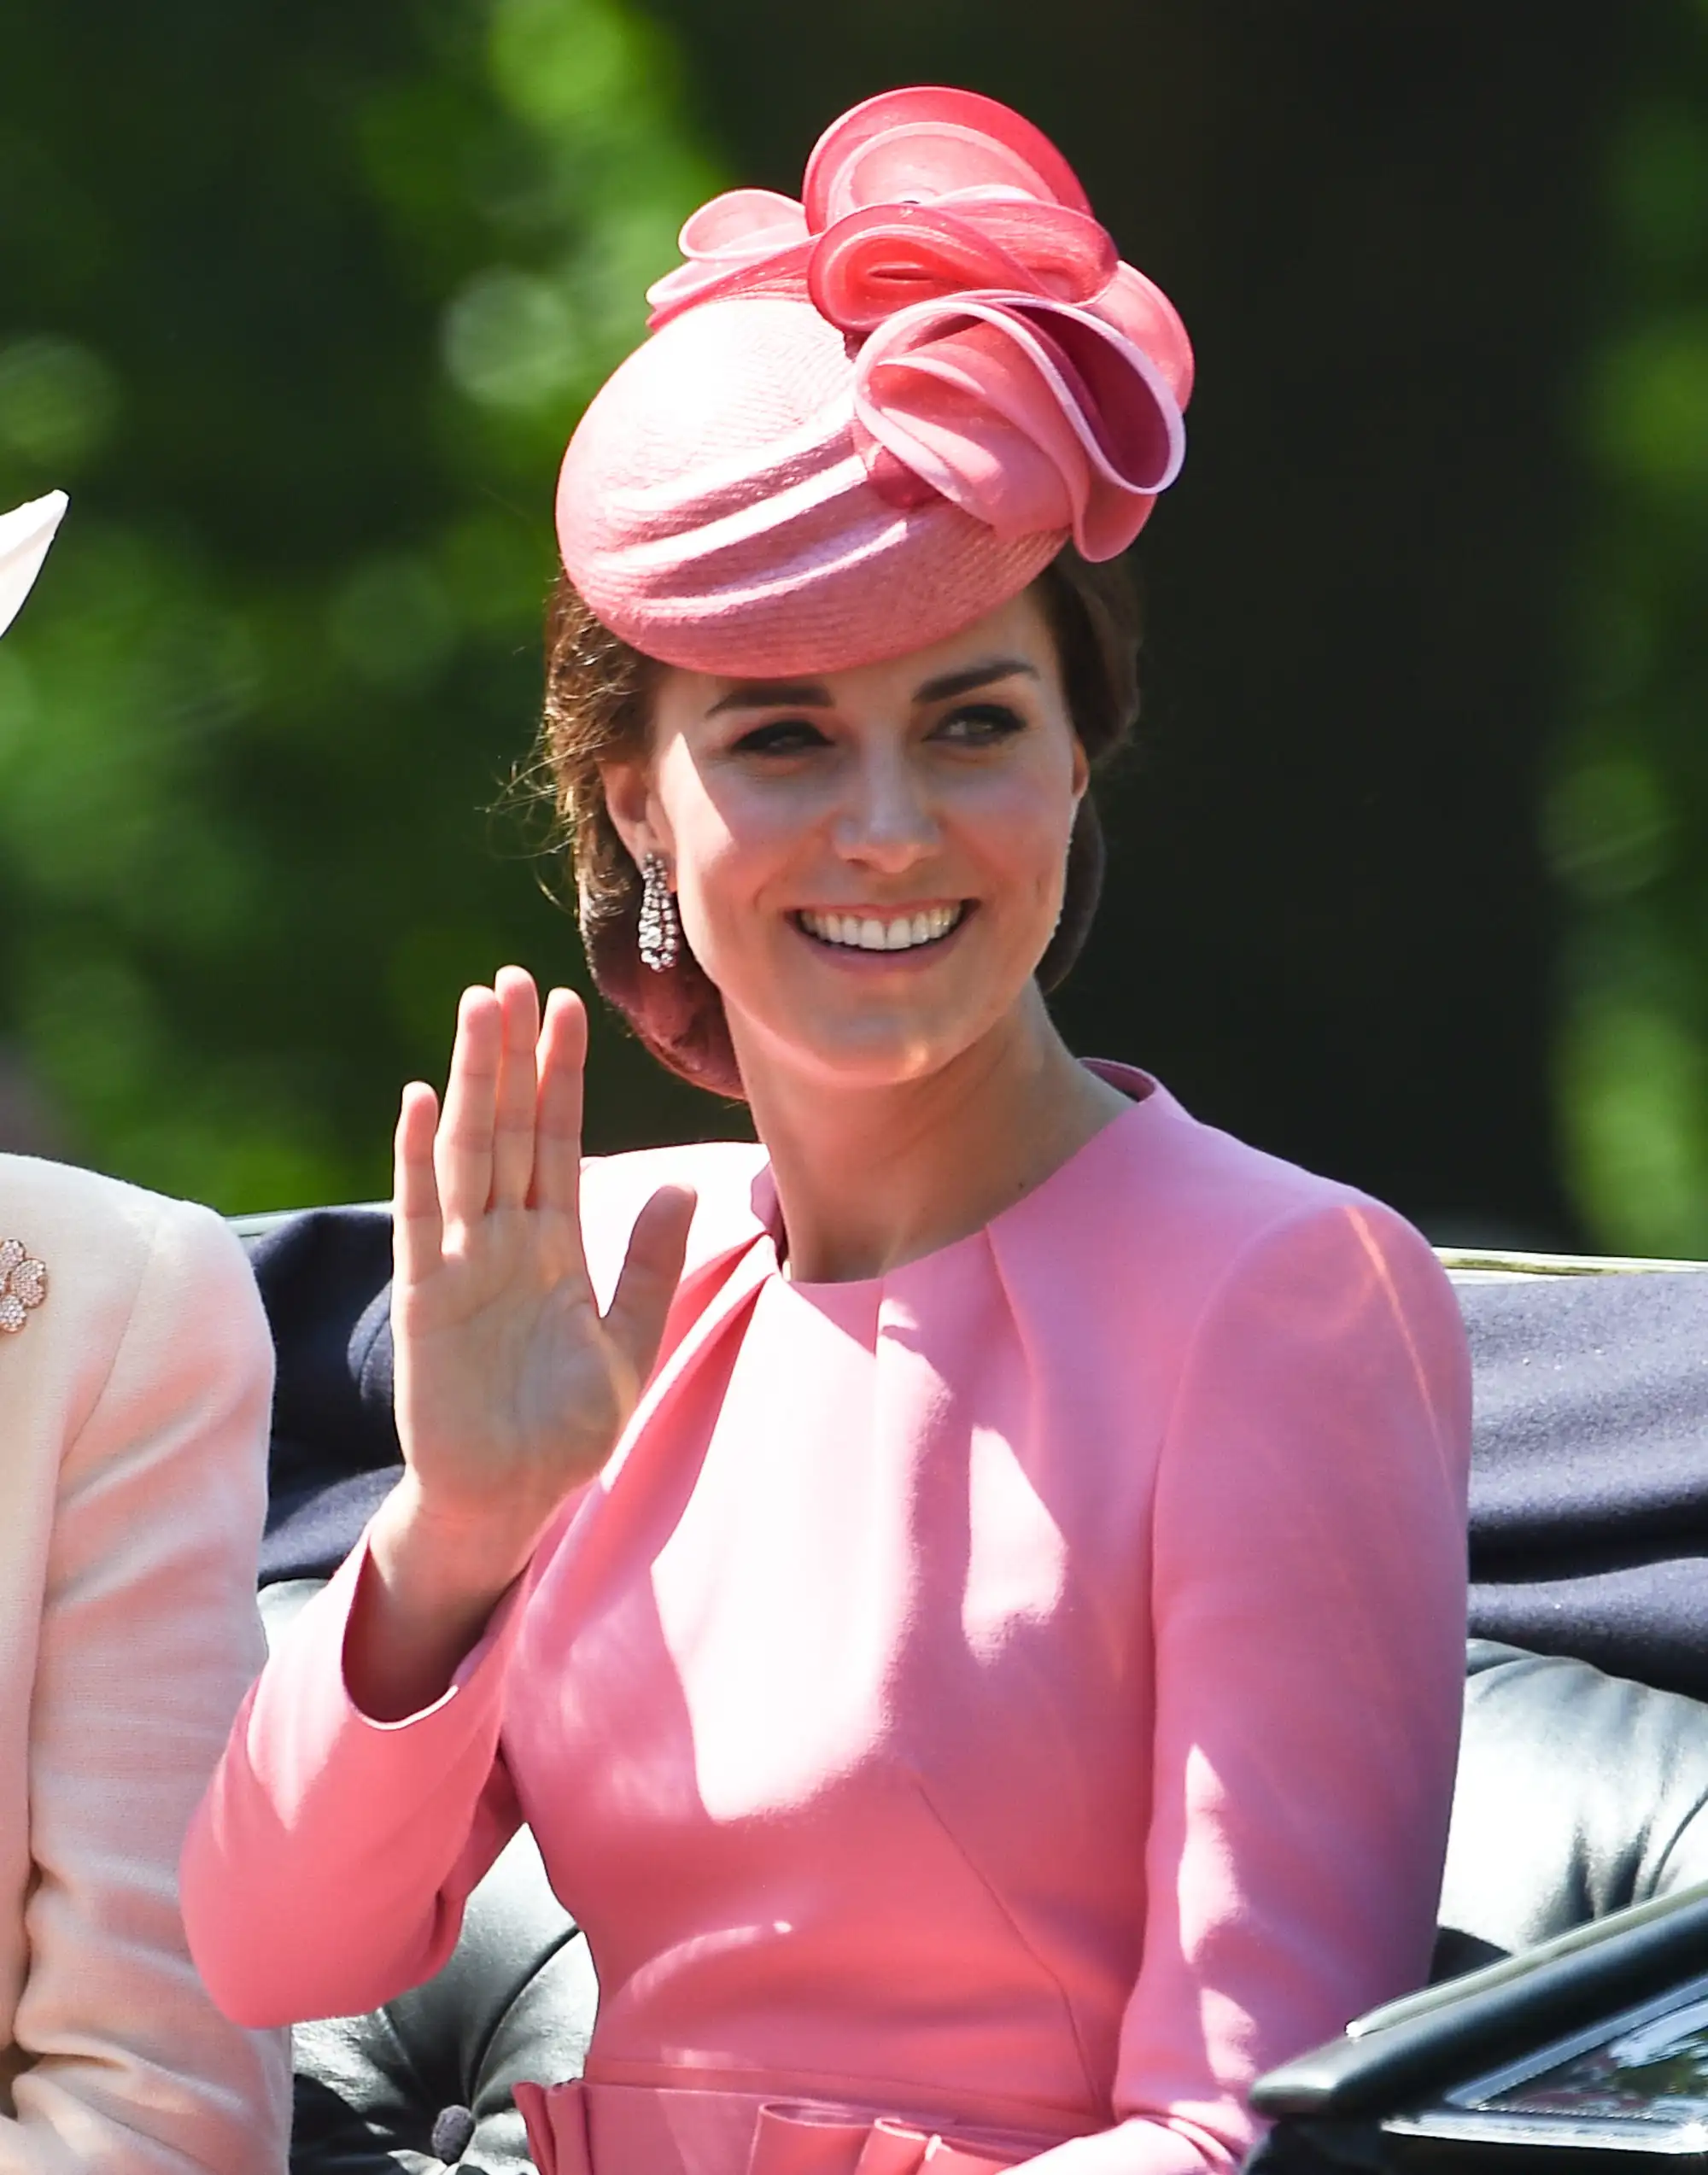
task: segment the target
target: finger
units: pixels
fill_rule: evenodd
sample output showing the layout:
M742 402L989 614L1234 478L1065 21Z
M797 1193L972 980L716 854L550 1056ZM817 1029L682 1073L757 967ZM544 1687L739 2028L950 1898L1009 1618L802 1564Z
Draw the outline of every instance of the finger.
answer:
M435 1161L442 1211L447 1223L470 1224L485 1213L491 1191L496 1097L502 1032L500 1006L494 990L476 985L463 991L442 1114L435 1142Z
M438 1112L437 1098L430 1086L417 1081L404 1087L394 1143L394 1272L399 1287L420 1283L441 1265L442 1243L442 1225L434 1164L434 1139Z
M539 1051L539 1099L532 1199L536 1207L555 1210L573 1219L578 1214L585 1061L588 1041L587 1014L580 998L569 990L558 987L548 997Z
M499 1070L496 1093L491 1206L519 1207L529 1197L535 1151L535 1125L538 1095L536 1051L541 1029L538 998L532 976L521 968L501 968L495 982L501 1028Z
M690 1225L697 1201L692 1189L670 1185L655 1193L642 1209L633 1229L624 1265L604 1322L609 1335L632 1369L637 1387L646 1380L655 1363L669 1309L681 1278Z

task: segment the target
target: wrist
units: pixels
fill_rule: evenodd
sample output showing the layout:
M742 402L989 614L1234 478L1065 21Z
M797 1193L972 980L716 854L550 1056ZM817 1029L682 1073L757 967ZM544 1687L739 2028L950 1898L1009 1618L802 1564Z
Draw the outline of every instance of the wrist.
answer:
M417 1600L437 1615L448 1609L489 1607L525 1569L547 1520L541 1517L512 1513L502 1504L477 1509L436 1502L422 1489L413 1473L407 1473L376 1514L369 1535L370 1554L380 1576L399 1600Z

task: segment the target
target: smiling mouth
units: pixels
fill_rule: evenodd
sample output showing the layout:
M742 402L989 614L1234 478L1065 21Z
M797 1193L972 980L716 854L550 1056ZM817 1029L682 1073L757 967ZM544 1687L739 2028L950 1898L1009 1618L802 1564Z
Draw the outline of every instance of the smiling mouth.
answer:
M943 941L961 924L969 909L967 901L953 904L924 909L912 914L880 915L802 910L792 917L804 932L817 942L839 948L873 952L896 952L910 950Z

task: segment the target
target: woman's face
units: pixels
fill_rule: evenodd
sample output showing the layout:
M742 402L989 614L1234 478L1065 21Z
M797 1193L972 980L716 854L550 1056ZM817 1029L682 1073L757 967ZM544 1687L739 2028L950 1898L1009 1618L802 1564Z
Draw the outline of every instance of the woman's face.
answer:
M670 871L686 940L722 995L743 1073L769 1064L845 1085L891 1085L929 1076L997 1029L1021 1002L1057 922L1070 830L1086 781L1086 760L1067 711L1054 639L1038 601L1028 592L951 639L897 660L795 681L737 681L669 669L658 684L649 761L606 770L608 804L632 851L660 851Z

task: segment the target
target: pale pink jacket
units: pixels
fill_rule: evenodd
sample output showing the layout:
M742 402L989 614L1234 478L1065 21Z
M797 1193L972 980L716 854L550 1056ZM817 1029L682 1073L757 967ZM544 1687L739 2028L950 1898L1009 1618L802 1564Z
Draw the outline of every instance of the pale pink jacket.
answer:
M519 2093L542 2168L590 2175L907 2175L947 2135L967 2174L1037 2155L1051 2175L1199 2175L1231 2166L1255 2134L1243 2099L1253 2076L1425 1974L1454 1769L1462 1689L1468 1374L1455 1301L1427 1247L1392 1212L1202 1127L1143 1076L1109 1070L1138 1100L1043 1185L972 1237L870 1282L804 1285L779 1275L775 1202L760 1150L714 1145L590 1165L585 1201L596 1279L608 1289L638 1206L662 1179L691 1178L702 1199L663 1360L611 1465L567 1513L446 1698L401 1725L375 1726L346 1697L340 1652L360 1552L278 1651L238 1726L190 1841L184 1894L192 1942L219 2000L253 2024L366 2008L434 1971L454 1940L463 1896L520 1818L533 1826L557 1891L588 1932L602 1993L585 2084Z
M213 1214L63 1166L0 1155L0 1230L47 1264L48 1294L15 1334L0 1335L0 2175L273 2175L284 2166L290 2070L283 2035L240 2030L214 2009L189 1958L178 1910L176 1867L185 1826L263 1651L253 1587L263 1506L271 1349L254 1285L236 1242Z

